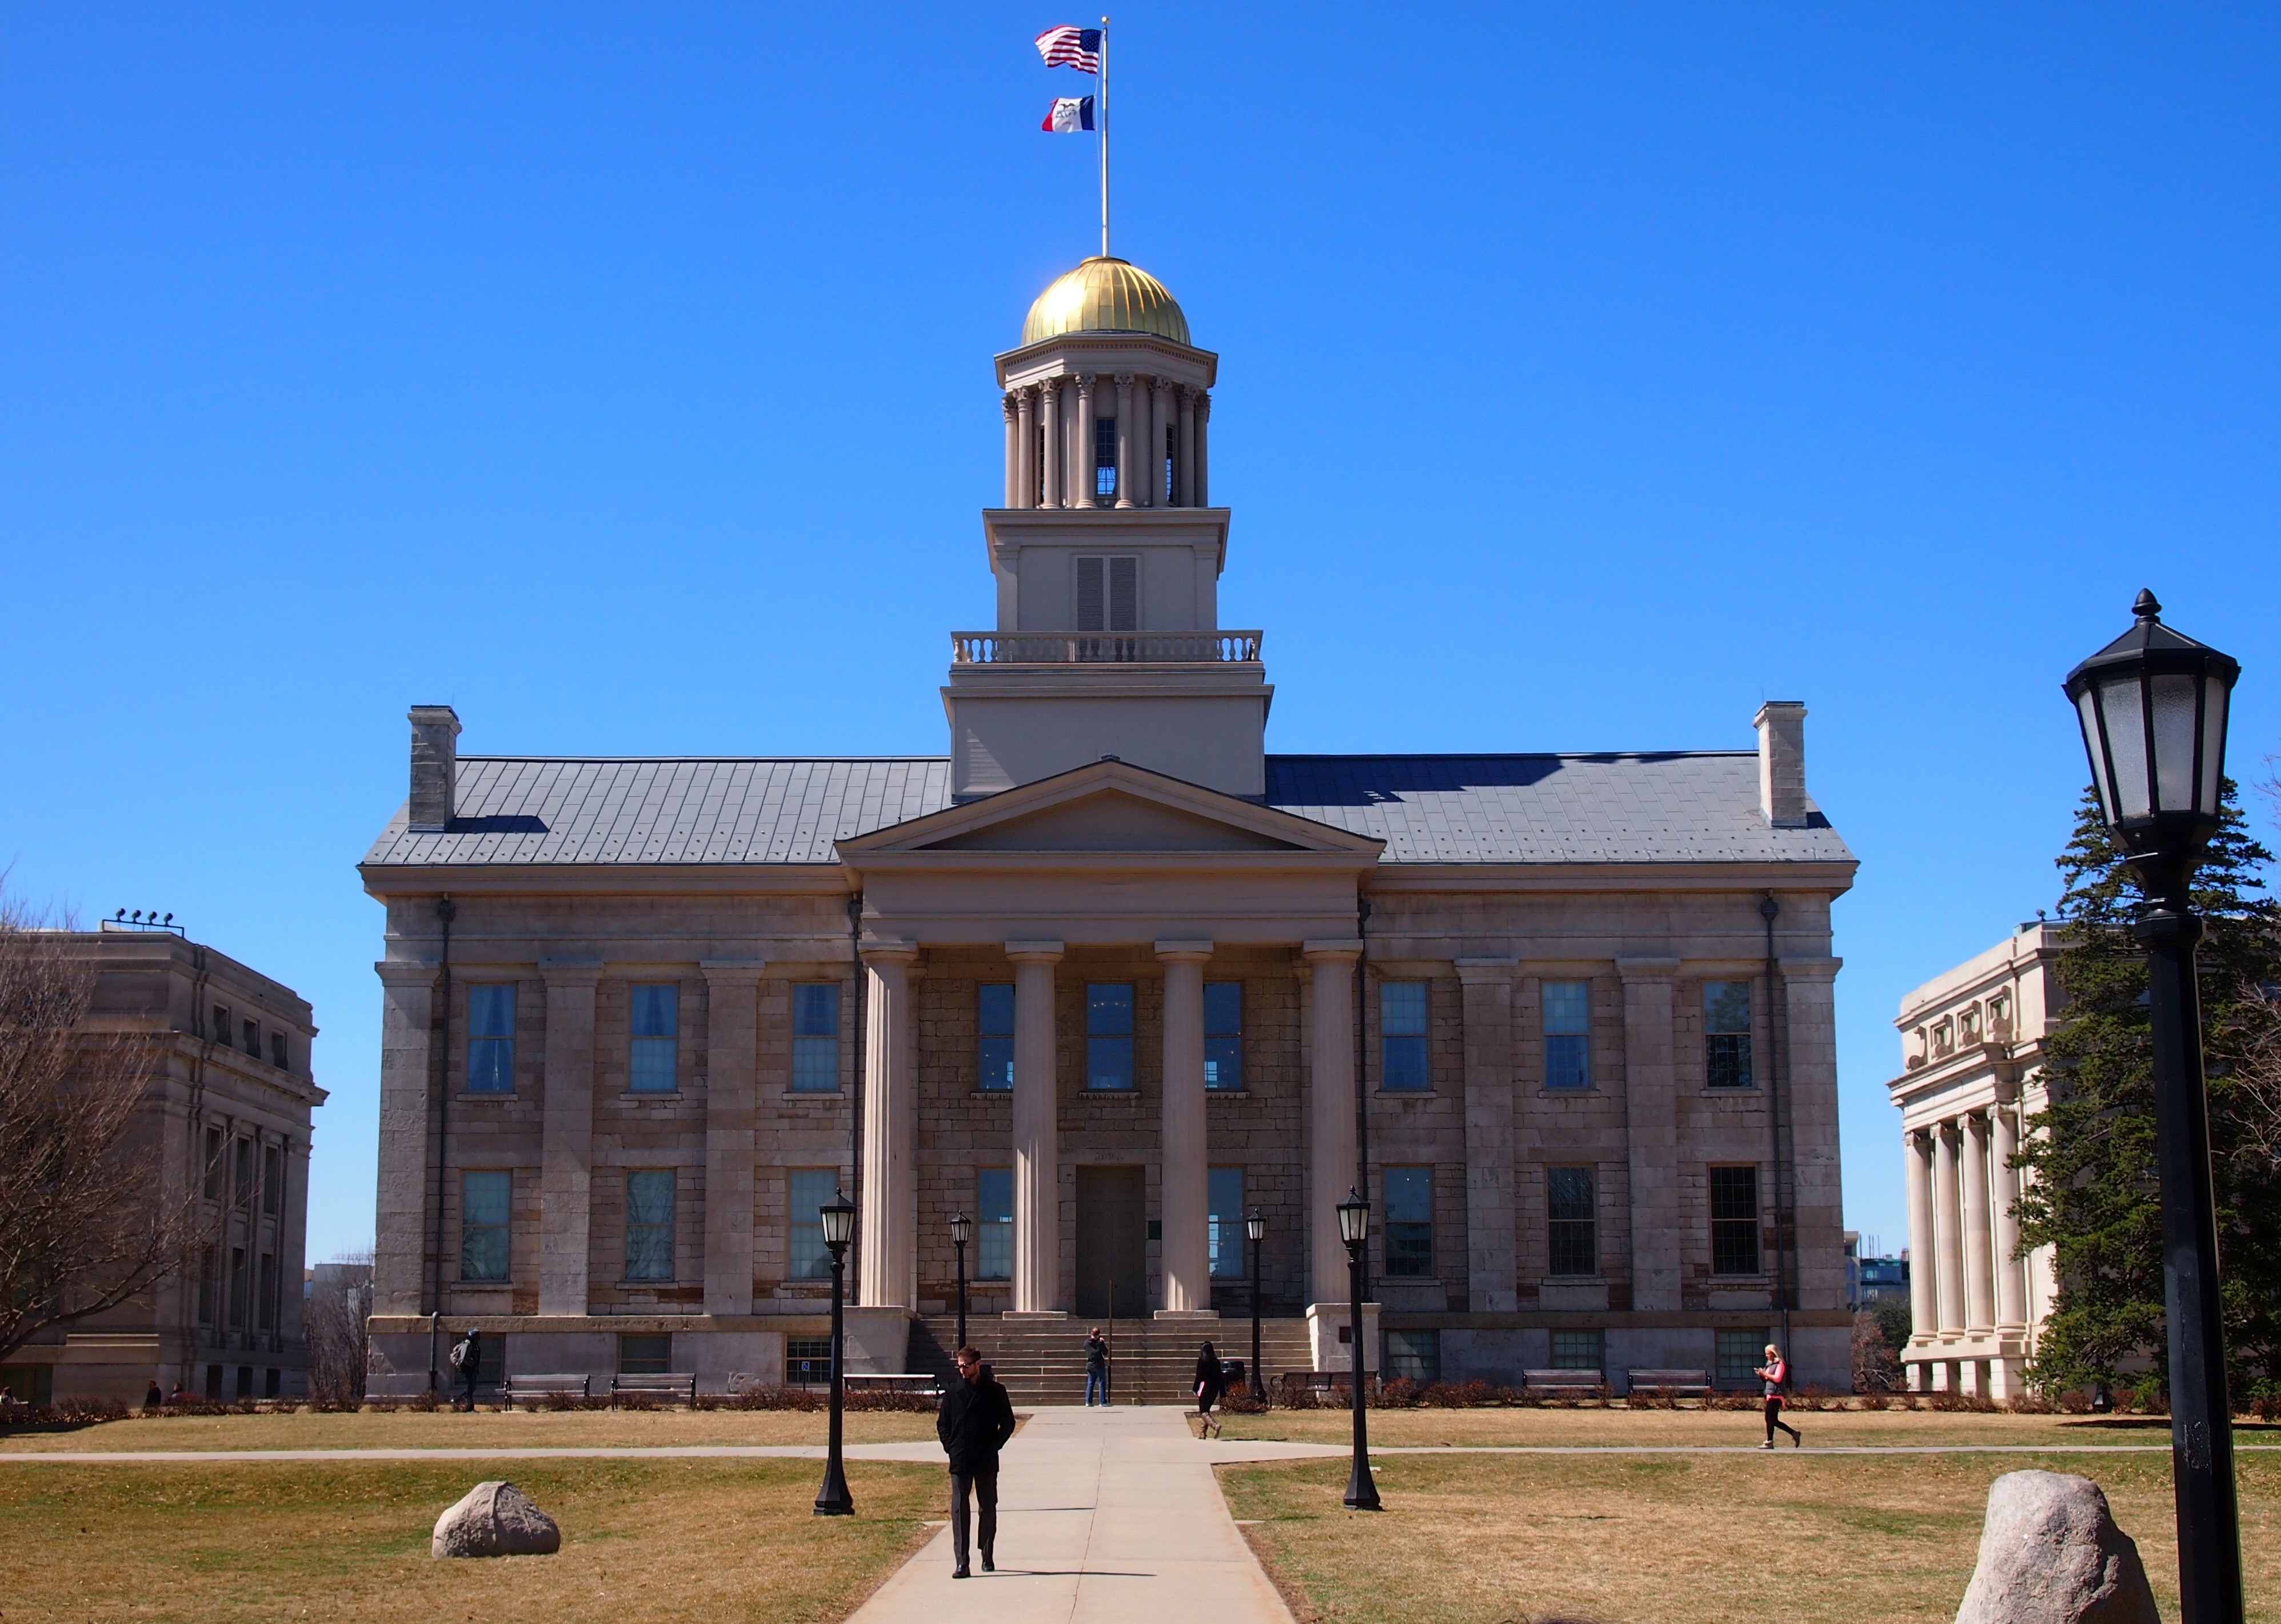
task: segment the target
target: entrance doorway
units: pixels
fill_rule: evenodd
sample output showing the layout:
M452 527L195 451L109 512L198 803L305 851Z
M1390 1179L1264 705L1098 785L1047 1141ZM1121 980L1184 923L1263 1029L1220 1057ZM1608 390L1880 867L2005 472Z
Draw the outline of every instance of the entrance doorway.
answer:
M1144 1169L1139 1166L1079 1166L1076 1168L1077 1224L1076 1242L1077 1306L1079 1316L1093 1321L1106 1319L1113 1310L1124 1317L1140 1317L1147 1312L1145 1193Z

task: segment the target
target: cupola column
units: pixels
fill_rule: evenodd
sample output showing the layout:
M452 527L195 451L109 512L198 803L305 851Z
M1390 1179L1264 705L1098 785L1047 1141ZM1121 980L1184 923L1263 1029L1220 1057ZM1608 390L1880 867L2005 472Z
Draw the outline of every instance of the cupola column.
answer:
M1025 509L1037 507L1035 394L1032 389L1026 387L1017 392L1017 414L1016 468L1017 484L1012 507Z
M1004 506L1009 508L1016 507L1018 486L1018 430L1016 396L1011 391L1003 396L1001 402L1005 422L1005 482Z
M1049 377L1040 385L1041 410L1041 438L1043 453L1042 502L1048 509L1063 507L1063 437L1060 403L1062 380Z
M1179 430L1178 452L1175 461L1176 507L1195 507L1195 466L1196 428L1195 405L1195 389L1183 385L1179 391Z
M1157 507L1177 506L1172 483L1166 476L1167 448L1174 421L1174 386L1168 381L1159 377L1154 389L1154 410L1151 419L1151 439L1148 450L1151 487Z
M1072 507L1089 509L1094 507L1097 484L1094 420L1095 416L1094 391L1096 380L1094 375L1080 375L1077 380L1075 453L1071 476L1073 491Z
M1206 507L1210 506L1208 486L1209 460L1208 445L1208 424L1211 400L1208 391L1200 389L1195 391L1195 467L1193 484L1194 506Z
M1114 375L1117 390L1117 487L1115 507L1121 509L1136 506L1133 486L1134 468L1133 420L1135 377L1132 375Z

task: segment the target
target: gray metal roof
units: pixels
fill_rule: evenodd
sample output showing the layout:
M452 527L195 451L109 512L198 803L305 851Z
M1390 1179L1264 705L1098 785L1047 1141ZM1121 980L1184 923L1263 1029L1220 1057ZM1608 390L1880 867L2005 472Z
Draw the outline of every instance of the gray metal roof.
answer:
M1851 862L1853 855L1818 814L1809 829L1770 830L1758 811L1758 758L1753 751L1583 755L1268 755L1266 803L1300 816L1385 840L1387 862ZM412 832L400 808L364 861L372 866L833 862L832 842L941 810L951 804L948 758L523 758L466 756L458 762L458 816L443 832Z

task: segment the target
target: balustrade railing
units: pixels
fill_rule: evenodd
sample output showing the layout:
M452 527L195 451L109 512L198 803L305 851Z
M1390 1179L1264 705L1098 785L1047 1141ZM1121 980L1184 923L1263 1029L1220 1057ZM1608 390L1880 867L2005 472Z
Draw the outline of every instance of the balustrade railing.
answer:
M1254 630L1200 632L953 632L953 662L960 664L1189 663L1212 664L1259 661L1263 631Z

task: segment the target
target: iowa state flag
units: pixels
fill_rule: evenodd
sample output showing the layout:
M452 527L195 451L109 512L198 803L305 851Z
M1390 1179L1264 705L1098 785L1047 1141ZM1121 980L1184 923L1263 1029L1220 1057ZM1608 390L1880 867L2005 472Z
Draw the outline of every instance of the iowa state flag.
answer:
M1094 97L1089 96L1082 97L1055 98L1040 127L1042 130L1052 133L1069 133L1094 130Z

